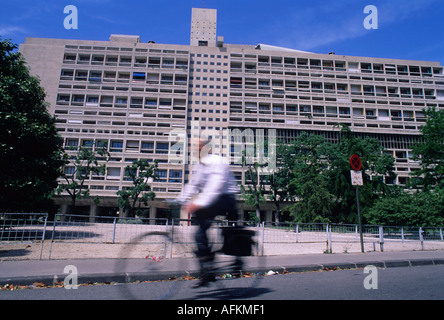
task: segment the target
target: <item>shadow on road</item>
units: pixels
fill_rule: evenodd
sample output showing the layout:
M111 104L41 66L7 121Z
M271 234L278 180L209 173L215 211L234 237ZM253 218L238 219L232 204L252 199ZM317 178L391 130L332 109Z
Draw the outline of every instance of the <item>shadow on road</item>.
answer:
M15 257L26 256L30 254L31 252L30 250L26 249L13 249L9 250L0 250L0 258L11 257Z
M274 291L267 288L249 288L247 289L243 287L234 287L232 288L219 288L203 292L199 292L195 295L189 300L202 299L211 299L222 300L239 299L243 299L256 298L264 294Z

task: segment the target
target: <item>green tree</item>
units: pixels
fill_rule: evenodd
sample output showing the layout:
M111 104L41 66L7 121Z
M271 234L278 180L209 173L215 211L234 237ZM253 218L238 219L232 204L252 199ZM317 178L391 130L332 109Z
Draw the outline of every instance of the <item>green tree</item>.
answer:
M426 191L428 190L432 190L437 187L444 188L444 109L438 110L435 107L424 110L427 118L425 126L421 128L422 137L421 141L416 144L412 149L413 159L419 162L420 168L412 172L412 180L411 178L412 187Z
M288 192L288 179L286 171L281 168L277 168L274 172L270 173L267 177L269 189L269 192L266 198L271 201L275 204L276 209L275 210L275 222L278 226L280 222L281 206L281 202L288 201L290 200L290 196Z
M444 188L437 188L433 191L428 191L413 193L405 192L401 190L389 196L376 201L373 207L369 209L365 216L367 223L392 226L413 226L430 227L434 226L441 227L444 223Z
M260 174L261 168L265 166L256 162L252 164L245 164L245 161L243 161L244 166L248 169L245 174L245 185L240 185L241 192L241 196L245 201L246 204L255 208L255 215L252 220L259 222L260 220L260 204L266 202L265 193L265 187L264 180L266 176Z
M443 180L444 168L444 110L437 110L434 108L430 108L424 111L427 116L426 124L421 130L422 134L422 138L412 149L413 155L413 159L419 163L419 168L413 171L409 186L413 189L408 191L401 190L386 198L378 200L365 216L369 223L374 223L388 225L423 226L441 226L444 222L444 184Z
M280 170L280 177L286 177L288 182L280 181L280 184L286 192L286 198L295 200L294 204L289 207L290 212L298 222L321 222L328 221L331 213L331 208L333 201L333 196L328 189L327 178L327 173L329 165L325 160L326 144L323 136L305 133L301 133L290 145L280 145L278 148L278 162Z
M64 154L65 165L61 176L64 181L59 183L56 191L59 195L63 192L67 192L71 198L71 205L69 209L69 213L73 213L77 201L75 200L90 197L89 189L85 187L85 182L89 180L91 175L104 175L106 170L106 164L102 162L108 162L110 156L107 150L107 145L96 141L91 143L93 144L86 146L81 146L77 148L71 147L68 150L72 151L77 150L76 154L72 155L71 152ZM95 197L94 200L97 204L99 201L98 197Z
M155 194L152 190L150 184L153 181L157 178L157 171L158 167L157 162L151 164L145 159L133 161L131 165L126 166L125 171L125 179L133 182L133 186L119 191L117 193L118 197L118 205L125 210L129 210L129 215L133 217L141 214L141 204L148 206L148 202L155 199Z
M321 135L302 133L290 144L278 146L278 166L280 174L286 181L279 181L281 188L287 192L286 198L295 202L289 209L291 213L298 222L334 222L357 223L356 191L355 187L351 185L350 168L349 158L354 154L361 156L364 185L360 187L360 207L364 212L370 208L376 200L392 193L392 187L385 183L385 178L394 179L394 159L383 152L383 148L377 139L356 137L348 127L343 127L340 132L338 143L328 143Z
M368 209L372 207L374 202L381 197L385 197L393 192L393 187L385 183L385 179L394 179L395 175L393 171L394 167L394 158L384 152L383 148L377 139L368 137L362 138L355 136L348 127L344 126L340 132L338 143L329 144L326 150L326 158L329 164L328 177L328 184L331 192L335 198L334 204L332 208L333 221L348 223L357 223L356 189L351 185L350 166L349 159L354 154L360 156L362 163L363 186L359 186L359 195L361 212L365 213Z
M0 211L31 211L48 210L52 204L51 197L54 190L57 186L57 179L60 174L63 163L62 139L57 132L55 124L55 118L48 113L45 101L45 93L38 79L30 75L29 71L21 54L15 51L18 47L9 41L0 39Z

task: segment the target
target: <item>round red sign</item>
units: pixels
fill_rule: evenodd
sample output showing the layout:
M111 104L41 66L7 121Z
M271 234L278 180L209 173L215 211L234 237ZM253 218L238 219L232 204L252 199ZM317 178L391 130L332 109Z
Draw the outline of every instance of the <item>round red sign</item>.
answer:
M360 157L357 155L352 155L350 158L350 164L353 170L360 170L362 165L362 163Z

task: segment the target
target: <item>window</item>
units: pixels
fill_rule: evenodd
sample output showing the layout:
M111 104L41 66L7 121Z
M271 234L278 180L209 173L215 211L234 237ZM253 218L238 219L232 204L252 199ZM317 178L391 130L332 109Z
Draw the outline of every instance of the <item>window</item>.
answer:
M86 71L81 70L77 70L76 72L75 79L77 81L85 81L87 80L88 72Z
M154 142L142 142L141 148L144 149L154 149Z
M86 106L98 106L99 98L98 96L88 96L87 99Z
M104 81L107 82L114 82L116 77L116 72L110 71L105 71L104 74Z
M74 174L75 170L75 167L65 167L63 171L66 176L70 176Z
M139 148L139 142L137 141L127 141L126 150L126 151L130 151L137 152Z
M162 75L161 78L161 84L173 84L173 75Z
M59 94L57 100L57 104L62 105L68 104L70 100L70 96L69 95Z
M181 183L182 181L182 171L180 170L170 170L169 175L169 182L172 183Z
M147 58L145 57L136 57L135 60L135 66L142 67L142 66L146 66L147 60Z
M108 145L108 141L106 140L96 140L95 142L96 148L104 148L106 149Z
M156 153L159 154L166 154L168 153L169 145L170 144L166 143L157 142L156 147Z
M97 65L102 65L104 60L104 56L102 55L98 56L100 55L93 55L92 58L92 64Z
M80 54L78 58L78 59L77 63L80 64L89 64L90 60L90 55Z
M157 99L155 98L146 98L145 103L145 108L156 108L157 104Z
M133 97L131 98L130 107L141 108L143 104L143 98L141 97Z
M119 140L112 140L111 143L110 148L110 152L122 152L123 145L123 141Z
M61 71L61 75L60 80L72 80L73 74L74 76L74 71L72 70L68 70L64 69Z
M92 140L83 140L82 143L82 147L91 148L93 147L94 141Z
M167 170L157 170L156 175L157 173L157 179L156 177L155 182L166 182L167 174Z
M101 71L90 71L89 78L87 79L91 82L99 82L101 81L102 73Z
M74 63L76 59L76 54L65 54L64 57L64 63Z
M79 142L78 139L66 139L65 146L66 147L74 147L72 148L78 147Z
M84 95L73 95L72 99L72 103L70 104L75 105L83 105L85 97Z
M118 65L123 66L130 66L132 61L132 58L131 57L127 57L123 56L124 57L120 57L120 64Z
M120 177L120 168L107 168L107 178L110 179L119 179Z
M126 105L127 103L127 97L116 97L115 99L115 103L117 104Z
M146 77L146 74L145 73L137 72L133 72L133 80L136 81L144 81Z

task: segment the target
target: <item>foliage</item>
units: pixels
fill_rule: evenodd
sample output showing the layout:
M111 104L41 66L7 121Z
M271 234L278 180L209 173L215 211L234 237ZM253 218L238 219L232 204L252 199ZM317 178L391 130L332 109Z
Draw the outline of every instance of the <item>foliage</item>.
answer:
M85 182L89 179L91 174L98 175L104 175L106 170L106 165L103 163L99 163L99 161L109 161L109 154L107 150L107 146L96 142L93 146L86 147L84 146L79 147L75 155L71 156L66 153L64 155L65 166L61 176L65 182L60 182L56 191L58 195L63 192L67 192L71 198L71 211L75 206L76 200L90 196L89 189L84 187ZM73 146L67 150L76 150ZM67 171L66 168L72 168L72 171ZM98 201L97 196L94 200L97 204Z
M275 223L279 224L280 220L281 208L281 202L286 201L290 201L291 199L290 195L288 191L288 179L287 172L281 168L277 168L279 169L272 171L267 177L270 192L268 194L266 198L274 203L276 208L275 213Z
M360 138L355 136L348 127L342 127L337 144L328 142L320 135L302 133L289 145L282 144L278 147L279 163L279 174L282 179L279 183L282 190L286 191L286 199L294 200L294 204L289 207L291 213L297 222L334 222L357 223L356 189L351 183L349 158L354 154L361 156L364 185L359 187L360 199L360 209L364 212L370 208L377 199L393 192L392 187L384 183L385 177L394 178L393 167L394 159L388 155L383 153L383 149L378 140L370 138Z
M444 168L444 109L438 110L434 108L430 108L424 111L427 117L426 125L421 129L422 135L422 139L412 148L413 159L419 163L419 168L413 171L410 183L411 191L400 191L393 196L382 199L376 203L374 207L370 209L366 216L369 222L390 225L423 226L442 226L444 223L444 184L443 180Z
M292 144L288 145L280 145L278 148L280 170L279 171L281 177L287 177L287 184L281 181L282 188L287 191L286 198L291 198L296 200L294 204L290 206L290 212L298 222L323 222L327 220L331 213L331 207L333 200L333 196L328 189L327 180L327 175L328 165L325 161L326 144L324 138L320 136L303 133L294 140Z
M402 191L391 196L383 198L376 202L374 206L367 212L365 217L368 223L392 226L419 226L424 227L437 226L441 227L444 223L444 188L437 188L433 191L426 191L414 193L410 193Z
M31 212L47 210L51 203L52 192L57 186L57 181L63 161L62 139L57 132L55 124L55 118L48 113L45 101L45 93L38 79L30 75L29 71L21 54L15 51L17 46L9 41L0 39L0 194L0 211L26 211Z
M241 196L245 201L246 204L254 207L256 212L256 216L255 221L260 221L260 203L266 202L265 193L264 175L260 175L260 169L264 166L256 162L252 166L250 163L247 167L246 180L246 186L242 185L240 186L241 192ZM245 166L245 161L243 161L243 165Z
M158 166L156 161L152 166L145 158L140 160L133 161L131 165L126 166L125 171L125 177L129 180L133 182L133 186L117 192L118 197L118 205L125 210L128 209L131 217L141 214L141 206L143 203L146 207L149 201L155 199L155 194L151 189L150 182L157 178L157 173Z
M331 192L335 197L334 205L332 209L333 221L338 222L357 223L356 187L351 185L350 166L349 159L354 154L360 156L362 163L363 186L359 186L360 211L364 213L370 208L376 200L393 192L393 187L384 183L385 178L394 179L395 175L393 171L394 167L394 158L384 153L383 149L378 140L370 137L361 138L354 135L348 127L344 126L340 131L339 142L334 144L328 144L326 147L326 160L329 164L328 176L327 181Z
M443 180L444 168L444 109L438 110L434 108L430 108L424 111L427 117L426 125L421 129L422 135L422 139L412 148L413 159L419 163L419 168L413 171L410 183L411 191L405 191L401 190L393 195L378 201L374 205L365 216L369 223L374 223L388 225L425 226L442 226L444 223L444 184Z
M427 117L426 125L421 129L423 139L413 147L412 151L413 155L413 160L419 161L420 168L414 171L413 170L412 187L416 188L420 188L425 191L432 190L437 187L444 188L444 109L438 110L434 107L425 110L425 114Z

